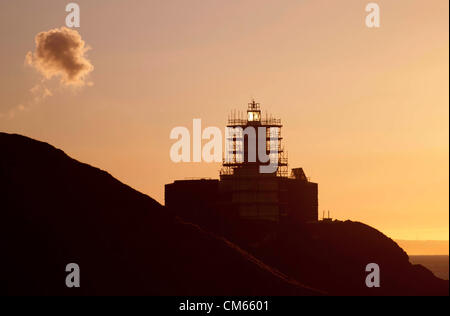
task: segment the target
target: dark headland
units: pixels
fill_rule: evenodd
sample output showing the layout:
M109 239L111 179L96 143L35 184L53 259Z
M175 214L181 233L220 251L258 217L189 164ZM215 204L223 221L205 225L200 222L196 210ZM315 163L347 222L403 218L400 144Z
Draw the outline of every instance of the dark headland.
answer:
M411 264L406 253L392 240L369 226L351 221L307 224L280 232L278 240L268 240L258 245L239 244L238 240L230 241L173 215L153 199L130 188L103 171L77 161L50 145L18 135L0 133L0 281L0 293L8 295L20 294L57 295L304 295L448 295L449 283L436 277L424 267ZM81 272L81 288L68 290L65 285L65 266L72 262L79 264ZM379 264L381 271L381 287L376 289L365 287L365 266L371 262Z

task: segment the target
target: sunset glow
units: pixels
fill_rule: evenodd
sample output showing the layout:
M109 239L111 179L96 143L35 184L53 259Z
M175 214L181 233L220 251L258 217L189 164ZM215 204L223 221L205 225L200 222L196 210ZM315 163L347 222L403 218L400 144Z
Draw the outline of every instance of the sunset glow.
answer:
M190 177L218 178L221 163L173 163L169 156L171 146L170 131L179 125L192 129L192 119L200 118L205 127L214 126L224 130L228 114L235 109L244 111L252 98L260 102L262 109L281 118L290 167L304 167L312 181L319 183L319 214L328 209L334 219L360 221L374 227L393 239L410 240L449 240L449 2L444 0L380 0L381 28L369 29L364 24L366 0L347 0L344 7L339 1L278 1L261 0L203 1L78 1L82 9L81 27L77 29L84 42L77 52L82 70L70 78L71 69L58 78L59 67L44 82L41 59L35 54L27 65L27 53L36 50L36 34L63 27L65 22L64 4L55 0L27 1L18 0L0 2L2 38L0 89L0 131L20 134L51 143L76 159L101 168L127 184L164 204L164 184ZM72 34L76 43L82 40ZM81 84L70 85L71 80Z

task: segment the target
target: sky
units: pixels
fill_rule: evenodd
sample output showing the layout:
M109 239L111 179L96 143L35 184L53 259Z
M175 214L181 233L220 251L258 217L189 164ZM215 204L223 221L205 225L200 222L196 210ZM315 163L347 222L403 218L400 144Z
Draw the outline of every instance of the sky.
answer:
M1 48L0 53L0 131L25 135L54 145L76 159L103 169L130 186L164 203L164 184L190 177L218 177L220 163L175 163L170 160L170 148L175 141L168 138L173 127L184 126L192 130L192 119L201 117L203 127L212 126L223 128L231 109L245 110L248 102L255 97L263 109L281 118L290 167L302 167L311 180L319 183L319 210L330 210L332 218L365 222L392 238L406 240L449 240L449 234L449 15L449 3L445 0L416 0L374 1L380 5L380 28L367 28L365 22L367 1L286 0L282 1L257 0L119 1L79 0L81 24L77 30L85 44L86 71L81 84L71 84L70 80L59 77L45 78L38 68L39 60L37 55L27 61L26 54L35 52L36 34L65 26L67 2L54 0L28 1L0 1Z

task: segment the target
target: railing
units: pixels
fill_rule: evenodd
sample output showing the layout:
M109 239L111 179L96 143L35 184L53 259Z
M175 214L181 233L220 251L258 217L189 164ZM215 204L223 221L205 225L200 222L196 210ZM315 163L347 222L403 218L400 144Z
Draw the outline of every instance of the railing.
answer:
M250 123L247 119L235 118L233 118L228 120L228 125L231 126L245 126L250 125L251 121ZM259 121L256 122L258 122L262 125L279 126L281 127L282 126L281 121L281 119L271 118L267 118L269 119L263 119ZM252 121L255 122L257 121Z

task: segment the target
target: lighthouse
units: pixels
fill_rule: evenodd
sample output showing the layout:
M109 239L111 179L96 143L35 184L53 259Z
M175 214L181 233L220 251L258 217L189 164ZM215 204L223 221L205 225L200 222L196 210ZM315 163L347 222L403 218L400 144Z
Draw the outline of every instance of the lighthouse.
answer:
M293 168L289 174L288 158L283 143L282 130L283 126L280 119L268 114L263 114L260 103L253 100L247 104L246 111L232 111L228 118L226 126L226 136L224 154L222 165L218 179L200 179L178 180L165 186L165 203L168 208L181 217L209 228L213 231L218 230L225 235L231 235L237 226L242 227L260 225L276 230L283 225L297 223L318 222L318 184L311 181L302 168Z

